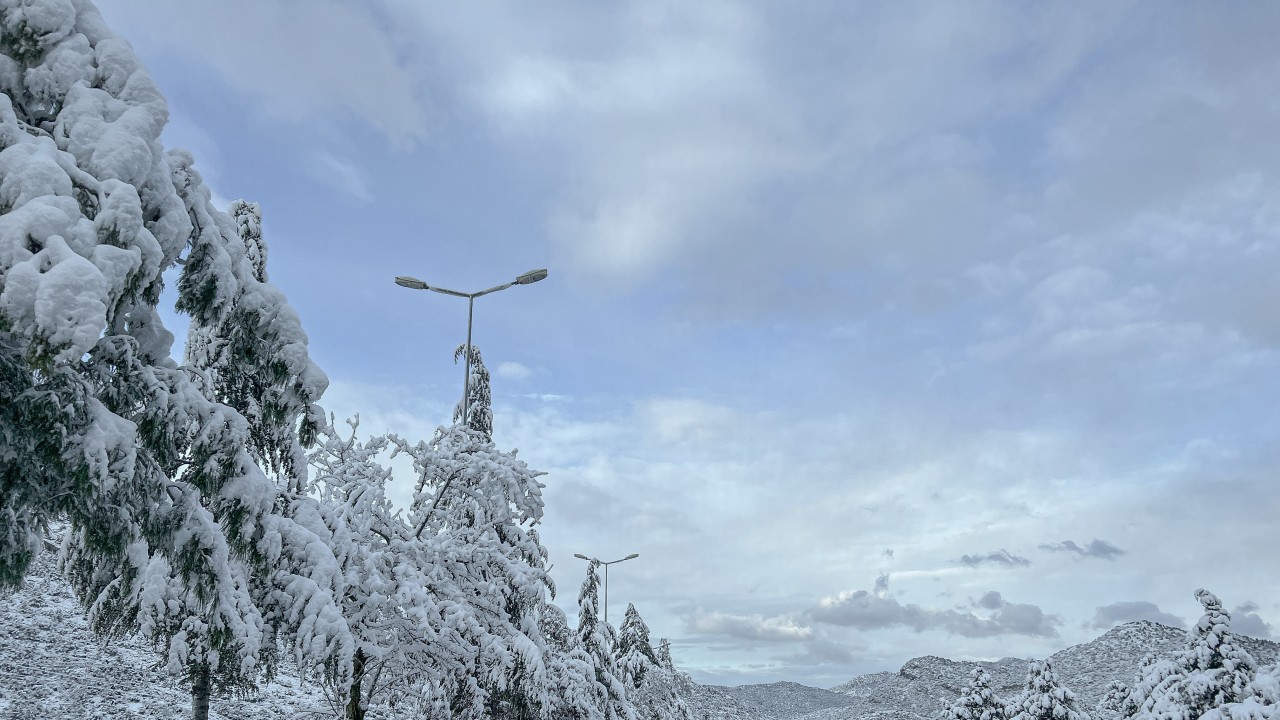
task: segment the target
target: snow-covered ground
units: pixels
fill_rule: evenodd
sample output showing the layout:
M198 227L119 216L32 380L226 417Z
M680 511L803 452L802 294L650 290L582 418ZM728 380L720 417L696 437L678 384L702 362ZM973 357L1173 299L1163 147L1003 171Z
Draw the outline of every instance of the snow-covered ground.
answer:
M156 665L157 654L144 644L129 638L108 642L92 633L67 583L57 572L53 552L44 552L20 591L0 600L0 720L179 720L189 717L189 693ZM690 686L686 699L698 720L805 720L928 719L957 697L972 668L982 665L991 675L996 692L1009 697L1022 685L1027 662L1014 658L988 663L961 662L930 656L912 659L898 671L859 676L829 691L788 682L736 687ZM1146 621L1118 626L1093 641L1065 649L1051 656L1064 681L1090 709L1111 680L1129 681L1146 652L1170 652L1184 645L1185 632ZM299 679L287 669L254 696L244 698L214 698L210 717L219 720L286 720L333 717L318 686ZM1280 643L1245 638L1243 643L1260 662L1273 663L1280 657Z
M145 644L129 638L107 642L92 633L67 582L57 573L54 552L43 553L19 592L0 598L0 718L7 720L177 720L191 717L189 692L163 670L154 668L158 654ZM305 717L331 717L319 688L282 672L276 681L262 687L256 696L238 699L214 698L211 709L211 720L294 720Z

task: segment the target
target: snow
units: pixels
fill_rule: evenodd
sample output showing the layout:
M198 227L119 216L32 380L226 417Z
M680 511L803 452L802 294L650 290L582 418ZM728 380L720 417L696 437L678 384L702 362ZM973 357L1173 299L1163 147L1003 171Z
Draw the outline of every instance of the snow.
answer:
M189 691L154 663L155 652L146 642L136 638L104 639L93 633L68 585L58 572L53 552L46 552L36 562L21 591L0 598L0 717L48 720L184 720L189 717ZM288 664L276 680L241 698L214 696L210 720L292 720L328 710L319 687L301 682Z

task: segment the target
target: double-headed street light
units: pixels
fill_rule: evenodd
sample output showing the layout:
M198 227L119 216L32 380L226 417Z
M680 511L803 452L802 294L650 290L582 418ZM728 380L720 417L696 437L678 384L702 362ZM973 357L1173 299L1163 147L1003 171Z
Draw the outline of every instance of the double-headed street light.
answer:
M608 566L614 564L637 558L639 553L633 553L625 557L614 561L604 562L596 558L588 557L582 554L575 554L574 557L585 560L589 562L594 561L604 566L605 570L604 591L604 620L607 625L608 621Z
M546 278L548 273L546 269L534 269L519 275L512 281L473 293L466 293L431 285L419 279L409 276L395 276L395 283L400 286L417 290L429 290L439 293L468 299L468 323L465 355L462 424L469 427L469 390L473 315L475 298L509 288L516 285L528 285ZM452 475L437 493L430 509L425 513L416 535L421 536L429 518L447 491L452 480Z
M462 421L464 425L469 424L469 388L473 311L475 298L509 288L516 285L528 285L546 278L548 273L546 269L535 269L522 274L510 282L473 293L466 293L430 285L423 281L409 276L396 276L395 283L403 287L419 290L429 290L439 293L468 299L468 323L464 371L464 388Z

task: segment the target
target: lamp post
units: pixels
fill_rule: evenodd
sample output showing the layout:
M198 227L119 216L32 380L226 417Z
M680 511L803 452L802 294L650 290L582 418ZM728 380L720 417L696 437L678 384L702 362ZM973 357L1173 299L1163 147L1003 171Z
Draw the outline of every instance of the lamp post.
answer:
M469 390L471 355L471 348L474 300L479 297L506 289L516 285L528 285L546 278L548 273L546 269L534 269L519 275L512 281L473 293L467 293L430 285L422 280L409 276L395 276L395 283L400 286L417 290L429 290L443 294L466 298L468 302L468 323L464 370L464 388L462 422L464 426L469 426ZM419 538L425 529L429 518L441 501L453 480L451 475L436 495L431 507L424 515L416 534Z
M466 293L430 285L423 281L409 276L395 276L395 283L400 286L417 290L429 290L443 294L466 298L468 302L468 323L464 370L464 388L462 421L465 426L469 421L469 388L474 300L479 297L509 288L516 285L528 285L546 278L548 273L546 269L535 269L522 274L512 281L473 293Z
M614 561L605 562L601 561L597 558L591 558L581 554L575 554L574 557L588 561L593 561L603 565L605 569L604 594L604 620L607 625L608 621L608 566L633 559L638 557L638 553L633 553L625 557Z

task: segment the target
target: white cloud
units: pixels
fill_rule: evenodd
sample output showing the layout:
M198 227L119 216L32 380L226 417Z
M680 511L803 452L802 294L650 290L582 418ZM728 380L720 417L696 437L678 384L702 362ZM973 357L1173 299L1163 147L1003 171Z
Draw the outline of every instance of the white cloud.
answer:
M533 375L533 371L527 367L517 362L509 361L505 361L498 364L495 372L498 377L515 381L522 381L528 379Z
M371 14L357 5L331 0L229 0L215 4L172 3L161 0L130 2L106 0L98 3L111 27L136 43L160 46L184 60L212 67L229 85L253 99L245 107L269 117L313 125L336 112L357 118L398 144L409 144L425 138L427 114L416 80L397 51L394 37L384 30Z
M1159 623L1173 627L1185 629L1186 625L1184 620L1174 615L1161 611L1156 604L1146 601L1120 601L1104 606L1098 607L1090 624L1092 628L1107 629L1118 624L1135 621L1145 620Z
M811 639L814 635L813 630L798 623L796 618L784 616L770 617L766 618L758 614L748 615L737 615L713 611L709 612L699 608L687 618L685 627L687 631L695 634L724 635L740 639L776 642L791 642Z

